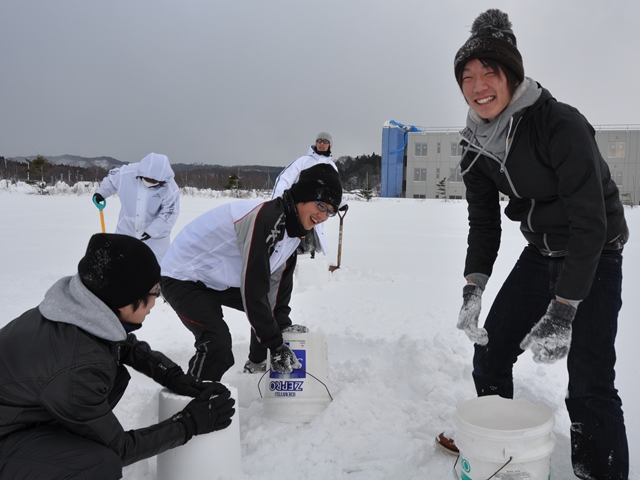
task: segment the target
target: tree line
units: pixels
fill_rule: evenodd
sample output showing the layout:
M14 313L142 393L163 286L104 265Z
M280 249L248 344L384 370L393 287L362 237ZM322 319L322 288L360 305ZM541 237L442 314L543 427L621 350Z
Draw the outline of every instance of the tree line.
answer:
M225 190L231 188L254 190L271 190L278 175L284 167L254 166L230 166L195 164L176 164L171 166L175 173L175 180L179 187L190 187L200 189ZM26 160L26 163L0 156L0 179L16 183L20 181L37 185L43 188L62 182L72 186L79 182L100 182L107 174L109 169L99 165L84 167L54 164L41 154L34 159ZM350 156L341 156L336 161L344 191L370 191L379 193L381 165L381 156L374 153L370 155Z

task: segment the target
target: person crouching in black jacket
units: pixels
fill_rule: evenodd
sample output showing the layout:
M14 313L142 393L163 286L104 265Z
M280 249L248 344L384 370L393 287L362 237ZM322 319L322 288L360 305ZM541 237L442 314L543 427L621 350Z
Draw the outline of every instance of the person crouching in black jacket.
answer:
M160 268L151 249L140 240L120 234L97 234L91 237L85 256L80 260L77 275L62 278L49 289L39 306L26 312L0 329L0 477L10 479L88 478L109 480L122 478L122 467L186 443L192 436L226 428L231 422L234 402L225 386L214 382L203 382L183 373L181 368L161 353L154 351L131 332L139 328L159 295ZM130 378L126 366L130 366L180 395L195 397L183 410L169 419L155 425L126 432L112 411L124 393Z

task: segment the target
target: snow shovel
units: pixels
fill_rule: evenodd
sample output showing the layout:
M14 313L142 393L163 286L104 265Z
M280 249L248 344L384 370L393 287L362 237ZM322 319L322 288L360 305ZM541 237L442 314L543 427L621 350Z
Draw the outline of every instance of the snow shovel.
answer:
M339 268L341 263L342 238L343 232L343 220L348 210L348 204L345 205L338 209L338 214L340 218L339 231L338 251L337 258L337 265L329 265L329 271L332 272Z
M102 233L106 233L105 223L103 210L106 206L106 200L105 198L102 202L98 202L94 196L93 201L94 205L99 209L102 232Z

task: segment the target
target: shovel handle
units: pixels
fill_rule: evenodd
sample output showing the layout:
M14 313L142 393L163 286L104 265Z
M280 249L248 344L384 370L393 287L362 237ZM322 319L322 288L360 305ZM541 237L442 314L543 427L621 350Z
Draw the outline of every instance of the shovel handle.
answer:
M329 271L332 272L340 268L341 262L342 241L343 229L343 220L348 210L348 203L338 209L338 215L340 219L339 228L338 254L337 257L337 265L333 266L333 265L329 266Z
M99 209L102 232L102 233L106 233L105 223L103 210L106 206L106 199L104 199L100 202L96 200L95 195L93 198L93 202L95 206Z
M103 210L101 208L99 212L100 214L100 219L101 223L102 233L106 233L105 223Z

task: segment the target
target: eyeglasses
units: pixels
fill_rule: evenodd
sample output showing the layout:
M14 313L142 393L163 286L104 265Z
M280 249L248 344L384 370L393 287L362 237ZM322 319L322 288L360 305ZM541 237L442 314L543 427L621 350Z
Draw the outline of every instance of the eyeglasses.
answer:
M152 292L149 292L148 295L150 297L152 296L157 298L161 296L161 292L160 285L156 285L156 290Z
M326 139L317 139L316 142L317 143L330 144L330 141Z
M319 201L316 201L316 204L319 211L326 214L328 217L332 217L336 215L336 211L330 210L327 204L323 202Z

